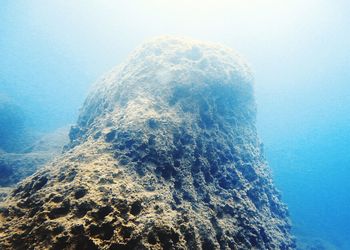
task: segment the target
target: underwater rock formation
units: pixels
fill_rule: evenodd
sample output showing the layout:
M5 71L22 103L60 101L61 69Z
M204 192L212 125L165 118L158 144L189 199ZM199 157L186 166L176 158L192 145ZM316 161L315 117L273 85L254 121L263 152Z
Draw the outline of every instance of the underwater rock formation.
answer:
M4 187L8 187L12 186L21 180L33 174L34 173L45 164L56 156L62 153L64 145L68 143L68 132L69 132L67 128L61 128L51 133L42 135L38 138L30 146L20 150L20 152L14 152L10 153L2 151L0 151L0 188ZM0 191L0 197L1 195L1 189Z
M293 249L295 244L290 232L287 210L274 186L256 133L255 122L256 109L253 95L252 76L246 63L232 50L219 45L177 38L166 37L149 41L134 52L125 62L109 73L95 86L84 105L77 123L70 131L71 142L64 154L35 175L23 181L6 200L0 211L0 248L39 249L267 249Z
M28 153L24 154L20 153L0 153L0 187L8 187L15 184L26 177L32 174L37 170L44 164L53 158L52 154L45 152L36 152L34 153Z
M26 124L25 115L21 108L9 98L4 95L0 94L0 202L7 195L10 188L21 180L35 173L38 169L51 160L58 154L62 153L63 146L68 143L68 128L62 128L50 133L44 134L36 132Z

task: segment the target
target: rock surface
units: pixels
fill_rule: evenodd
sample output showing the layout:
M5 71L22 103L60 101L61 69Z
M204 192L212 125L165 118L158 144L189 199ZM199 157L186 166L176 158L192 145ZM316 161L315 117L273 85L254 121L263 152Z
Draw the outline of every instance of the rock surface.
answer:
M296 246L290 232L287 211L273 185L255 129L255 106L252 87L252 76L245 62L232 50L219 45L177 38L165 37L147 42L133 53L124 63L108 74L95 86L85 103L76 126L70 132L71 143L64 154L35 175L22 182L2 205L0 216L0 248L7 249L217 249L292 249Z

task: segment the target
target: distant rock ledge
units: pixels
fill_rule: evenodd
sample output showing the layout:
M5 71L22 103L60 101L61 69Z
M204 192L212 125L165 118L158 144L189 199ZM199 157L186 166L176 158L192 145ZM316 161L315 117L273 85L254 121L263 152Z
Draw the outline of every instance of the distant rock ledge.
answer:
M2 190L8 190L24 178L31 175L56 156L62 153L63 147L69 142L68 137L69 127L65 128L60 128L53 132L37 136L29 146L23 148L17 152L10 152L0 151L0 201L2 201L2 197L6 196L6 192L2 192Z
M256 134L255 121L256 109L253 95L252 76L246 63L231 49L215 44L170 37L162 37L147 42L129 56L125 62L109 73L97 84L85 102L76 126L71 129L70 136L71 142L64 154L33 176L21 182L12 194L2 205L0 217L0 248L5 249L295 249L295 244L290 232L287 209L281 202L279 194L275 189Z

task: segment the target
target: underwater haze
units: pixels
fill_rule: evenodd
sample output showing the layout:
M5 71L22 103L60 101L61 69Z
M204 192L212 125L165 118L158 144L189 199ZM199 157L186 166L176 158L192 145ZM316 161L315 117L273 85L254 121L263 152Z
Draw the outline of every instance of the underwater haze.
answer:
M350 2L343 0L278 1L274 0L223 0L163 1L159 0L137 1L15 1L3 0L0 7L0 94L5 96L22 109L28 127L35 132L46 133L75 123L84 101L92 85L103 74L124 60L131 51L145 40L161 35L174 35L221 43L234 49L248 61L254 72L255 91L258 113L257 121L258 133L263 143L267 160L271 166L275 183L289 209L294 233L301 248L307 245L320 246L315 249L350 249L350 94Z

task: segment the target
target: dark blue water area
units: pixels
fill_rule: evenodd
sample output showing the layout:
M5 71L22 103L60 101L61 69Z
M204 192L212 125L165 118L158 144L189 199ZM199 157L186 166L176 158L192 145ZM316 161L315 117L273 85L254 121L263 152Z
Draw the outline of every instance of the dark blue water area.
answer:
M336 249L350 249L350 115L350 96L349 73L345 66L350 62L345 58L344 54L334 51L331 57L339 59L333 61L317 59L317 52L310 58L299 55L299 62L304 62L303 67L292 69L291 65L284 65L279 73L273 74L267 71L257 71L256 95L258 107L258 114L257 125L259 134L264 144L266 158L270 165L277 188L281 191L283 200L289 208L295 235L301 240L317 238L328 243ZM260 70L264 69L262 65L257 65Z
M288 206L292 221L294 234L301 239L306 239L318 238L330 243L339 249L350 249L350 183L349 179L350 173L350 132L349 125L338 123L337 125L329 128L318 131L315 123L315 130L311 130L306 133L294 136L292 133L287 137L274 138L264 133L262 135L266 135L265 140L265 153L273 172L273 176L277 187L282 193L282 199Z

